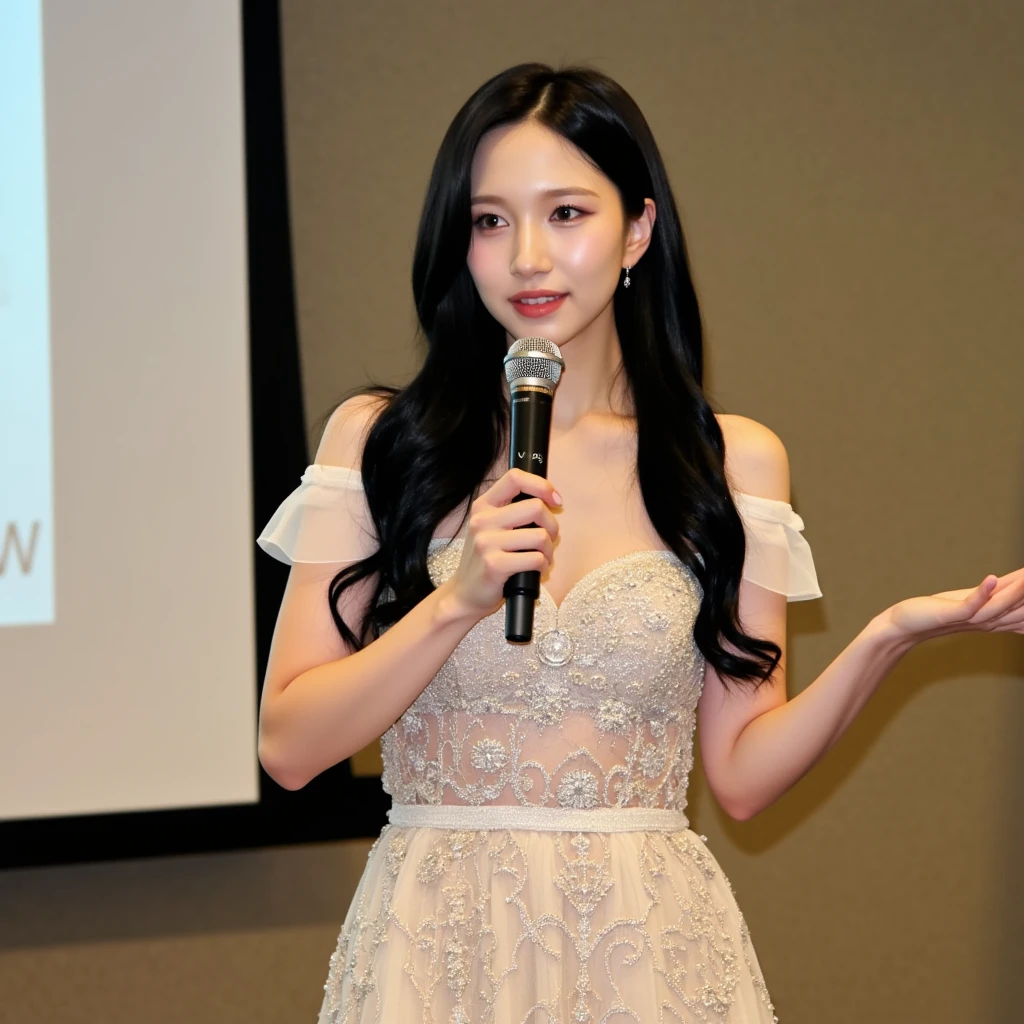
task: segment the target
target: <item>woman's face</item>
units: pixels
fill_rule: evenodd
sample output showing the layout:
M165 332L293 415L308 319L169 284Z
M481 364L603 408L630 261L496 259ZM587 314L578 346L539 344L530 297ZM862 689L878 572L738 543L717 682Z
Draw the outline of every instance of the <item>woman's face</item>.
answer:
M479 142L472 166L472 232L467 264L485 307L508 332L509 340L537 334L561 345L581 333L603 314L612 318L611 301L620 281L622 267L636 260L627 258L629 235L618 189L569 142L550 129L530 120L492 130ZM523 293L549 293L563 297L549 304L522 302Z

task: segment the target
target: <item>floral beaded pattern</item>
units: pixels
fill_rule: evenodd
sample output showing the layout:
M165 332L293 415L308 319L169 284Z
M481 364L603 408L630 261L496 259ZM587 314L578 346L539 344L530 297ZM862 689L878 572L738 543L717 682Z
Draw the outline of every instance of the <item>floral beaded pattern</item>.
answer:
M608 834L403 829L387 826L370 855L376 876L359 886L332 958L319 1024L408 1020L436 1024L628 1021L778 1024L745 925L724 875L700 838L691 832ZM737 1006L737 991L745 984L745 1004Z
M331 959L319 1024L407 1021L428 1024L616 1024L620 1021L717 1024L773 1024L777 1020L747 930L727 879L703 841L690 830L623 832L537 831L500 824L486 829L387 826L374 846ZM384 737L384 785L396 804L504 806L510 821L525 807L562 808L566 818L599 808L685 809L697 705L705 666L692 634L702 595L699 583L672 552L650 550L611 560L586 575L558 606L545 591L536 605L533 643L518 646L504 641L504 608L474 625L417 700ZM433 542L428 564L435 585L451 577L461 554L460 542Z
M528 646L505 641L503 608L476 624L421 695L383 739L384 787L397 803L506 803L586 809L600 806L685 808L696 708L703 681L704 661L693 641L692 629L701 601L700 584L671 551L637 551L605 563L584 577L557 607L545 590L535 608L534 639ZM437 586L454 572L461 554L461 542L432 541L429 563L432 579Z

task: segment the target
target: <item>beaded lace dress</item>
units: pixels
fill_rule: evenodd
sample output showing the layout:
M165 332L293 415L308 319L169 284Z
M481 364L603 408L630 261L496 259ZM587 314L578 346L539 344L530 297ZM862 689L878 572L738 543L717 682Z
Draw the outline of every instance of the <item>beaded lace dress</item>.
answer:
M691 830L684 811L704 662L692 634L702 595L699 583L673 552L639 550L603 563L576 583L558 606L543 588L535 609L534 640L525 646L504 641L504 606L474 626L410 708L383 737L384 787L394 800L389 822L372 848L330 961L319 1023L542 1024L558 1022L772 1022L777 1020L747 927L726 876L701 837ZM345 563L374 550L357 471L313 464L258 538L260 547L281 560ZM737 492L733 495L748 537L744 577L797 601L821 596L802 521L789 504ZM462 540L433 539L427 565L437 586L455 572Z

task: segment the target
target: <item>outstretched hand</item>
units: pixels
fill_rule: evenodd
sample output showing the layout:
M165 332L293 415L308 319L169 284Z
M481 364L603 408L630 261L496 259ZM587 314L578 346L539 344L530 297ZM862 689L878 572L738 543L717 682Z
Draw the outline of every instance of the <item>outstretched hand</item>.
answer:
M1024 567L1003 576L988 575L977 587L912 598L900 602L889 609L891 622L911 640L918 641L953 633L979 631L1024 633Z

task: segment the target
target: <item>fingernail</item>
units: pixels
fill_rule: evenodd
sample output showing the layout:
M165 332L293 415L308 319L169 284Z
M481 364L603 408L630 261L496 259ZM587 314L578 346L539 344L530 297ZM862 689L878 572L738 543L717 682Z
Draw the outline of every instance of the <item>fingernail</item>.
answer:
M554 489L552 493L555 501L557 505L562 505L562 498L560 494Z

